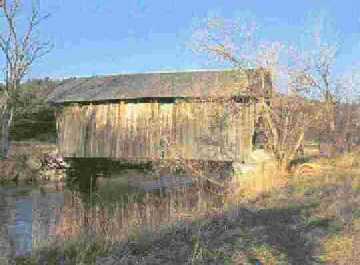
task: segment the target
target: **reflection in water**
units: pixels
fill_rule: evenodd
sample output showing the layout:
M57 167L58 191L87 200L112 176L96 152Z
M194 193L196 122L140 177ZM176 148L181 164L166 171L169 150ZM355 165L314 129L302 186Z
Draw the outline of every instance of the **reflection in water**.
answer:
M95 196L96 184L96 180L83 175L79 179L68 177L67 189L59 189L55 186L41 187L41 188L29 185L17 186L0 186L0 264L7 264L7 260L11 257L28 254L40 248L61 237L74 234L75 233L67 229L74 230L78 222L77 218L81 218L81 225L87 222L87 213L92 204L90 198ZM125 194L131 190L120 180L121 184L116 186L115 194ZM106 188L103 193L109 195ZM70 213L72 218L68 218ZM80 227L79 228L75 231L79 231Z
M98 179L92 179L87 177L74 178L68 177L66 189L60 191L54 188L38 188L31 186L0 187L0 264L7 264L1 261L1 257L6 258L29 253L42 247L55 240L64 240L76 237L85 232L112 241L125 240L138 228L157 229L163 225L175 222L181 219L190 219L199 213L216 206L211 200L202 196L207 196L202 190L197 187L182 188L165 194L161 192L145 193L130 187L129 182L137 177L140 172L128 172L117 177Z
M6 259L13 256L26 254L52 239L52 233L59 217L57 213L59 209L63 206L64 200L64 193L55 191L51 192L44 192L31 186L24 186L20 187L0 187L0 256L3 260L0 259L0 263Z
M49 243L49 241L53 240L55 236L54 232L58 223L60 215L60 210L64 204L64 192L51 193L47 193L37 190L32 192L32 244L32 249L38 249L45 245Z
M95 190L95 179L90 178L83 173L80 178L73 178L69 176L66 190L58 190L56 186L43 187L41 188L29 185L17 186L0 186L0 264L6 264L6 261L11 257L27 254L46 245L50 242L56 239L58 235L63 236L66 218L66 213L70 211L76 213L78 212L79 206L89 205L89 197ZM68 227L72 227L74 223L71 218ZM76 219L78 215L72 217Z
M0 195L0 262L3 263L8 256L12 255L13 246L13 242L10 237L9 234L8 228L8 224L13 223L12 217L11 214L11 209L13 209L14 201L11 199L5 196L5 195L1 190Z

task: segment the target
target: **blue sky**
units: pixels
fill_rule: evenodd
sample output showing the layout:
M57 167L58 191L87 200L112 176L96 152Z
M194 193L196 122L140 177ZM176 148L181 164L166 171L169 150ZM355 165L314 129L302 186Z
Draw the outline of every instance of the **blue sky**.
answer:
M356 64L360 56L360 1L352 0L301 0L297 1L263 0L240 0L234 1L216 0L75 0L42 0L42 9L51 12L52 16L42 25L41 36L53 42L54 46L53 51L34 65L29 77L47 77L60 78L74 76L83 76L130 72L136 72L206 68L216 68L216 64L210 64L202 58L192 53L188 46L193 26L204 18L215 15L227 18L235 18L239 16L250 16L257 20L262 27L262 37L266 39L297 42L304 30L310 25L309 21L320 13L325 15L339 33L342 44L338 67L345 71L349 66Z

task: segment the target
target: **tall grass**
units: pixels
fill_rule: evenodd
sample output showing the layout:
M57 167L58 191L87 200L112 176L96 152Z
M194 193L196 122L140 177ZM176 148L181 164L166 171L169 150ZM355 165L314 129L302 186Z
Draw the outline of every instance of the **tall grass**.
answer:
M73 194L60 212L60 221L53 232L59 240L70 240L81 236L85 234L101 238L110 243L131 240L141 231L156 232L160 230L163 226L173 224L179 221L191 221L199 218L213 211L219 211L223 206L220 200L203 190L198 186L190 187L164 194L155 193L137 194L126 195L119 201L109 206L102 203L101 198L97 198L93 204L90 199L90 204L83 201L79 194ZM90 196L98 196L95 193Z
M103 255L109 257L111 253L129 252L119 255L128 260L145 261L139 264L161 264L170 254L177 257L180 262L187 261L191 264L207 264L210 259L216 264L242 264L259 262L263 264L301 264L292 262L301 260L305 263L317 255L326 264L359 264L359 252L357 247L359 243L360 187L358 156L348 158L343 156L335 159L324 159L310 162L317 165L314 172L302 171L302 175L282 175L276 171L276 165L271 163L260 165L255 171L248 174L240 174L228 183L223 194L207 184L199 181L192 187L174 191L131 195L124 197L110 207L107 202L108 198L99 192L90 195L98 200L89 200L90 204L84 201L78 193L70 197L61 213L61 220L55 232L60 242L64 242L62 255L70 256L80 264L93 264L96 258ZM183 253L180 258L176 256L177 251ZM171 229L171 233L163 233ZM179 227L175 229L177 222ZM152 258L158 262L152 262Z
M232 183L230 183L230 196L227 197L227 202L231 204L242 202L248 200L254 199L260 195L274 190L283 187L287 184L288 180L288 176L280 172L275 162L269 161L260 163L253 171L245 174L238 174L234 176Z
M210 184L200 176L192 187L186 187L168 192L160 191L148 193L133 193L122 196L115 195L117 201L109 204L109 198L114 195L101 192L91 192L89 200L84 200L80 193L72 193L65 202L65 206L60 211L60 221L53 232L59 241L65 241L88 235L103 239L111 244L121 241L129 241L144 231L155 234L165 226L173 225L180 221L189 223L215 213L218 214L223 213L226 209L246 200L255 198L260 194L284 186L286 182L286 177L279 174L276 170L276 165L272 163L267 163L261 165L247 176L242 175L227 182L220 188L213 184Z

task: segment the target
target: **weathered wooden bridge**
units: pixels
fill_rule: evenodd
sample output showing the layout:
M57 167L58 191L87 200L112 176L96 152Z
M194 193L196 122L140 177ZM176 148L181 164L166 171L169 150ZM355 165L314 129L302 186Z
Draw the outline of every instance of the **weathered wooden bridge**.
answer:
M149 161L165 159L173 159L245 162L253 149L252 140L257 112L257 102L262 98L271 97L271 81L269 73L263 69L242 71L233 70L217 71L200 71L165 73L130 74L84 78L75 78L64 81L49 97L49 101L60 106L57 113L58 142L60 153L67 158L105 158L121 160Z

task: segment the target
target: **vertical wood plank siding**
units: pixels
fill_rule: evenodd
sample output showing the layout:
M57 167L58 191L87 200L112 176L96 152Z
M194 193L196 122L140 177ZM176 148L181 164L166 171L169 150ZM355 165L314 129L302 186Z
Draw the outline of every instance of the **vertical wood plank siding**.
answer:
M62 112L58 114L58 141L60 152L66 157L96 157L132 160L137 159L145 160L162 159L174 159L178 158L187 159L223 161L245 161L252 149L252 139L256 110L255 103L206 102L196 101L192 102L180 100L173 103L161 103L157 102L143 103L132 103L123 101L116 103L77 105L64 106Z

